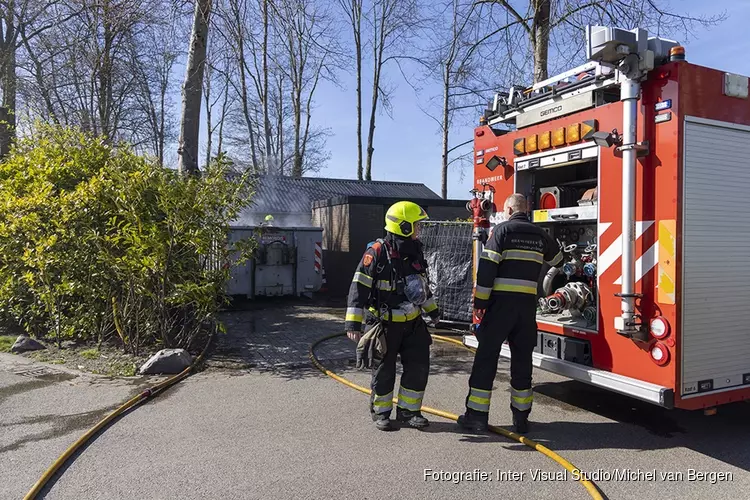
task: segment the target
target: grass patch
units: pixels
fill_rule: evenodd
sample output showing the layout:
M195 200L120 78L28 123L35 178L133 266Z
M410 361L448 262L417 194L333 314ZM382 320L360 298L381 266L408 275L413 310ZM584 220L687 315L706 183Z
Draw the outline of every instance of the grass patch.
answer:
M99 350L95 348L91 348L93 349L87 349L80 352L80 356L86 359L90 360L94 360L99 358L100 356Z
M20 355L34 360L55 365L65 365L86 372L113 377L132 377L138 375L138 367L148 359L148 355L132 356L122 351L121 347L115 343L105 343L98 345L90 342L82 345L76 344L58 348L55 343L50 341L45 350L25 352ZM0 334L0 351L9 351L16 338L15 336L5 335Z
M123 376L130 377L135 376L137 371L137 367L134 363L127 361L114 361L108 366L107 370L106 375L111 376Z
M0 335L0 352L10 352L12 346L15 342L17 338L16 336Z

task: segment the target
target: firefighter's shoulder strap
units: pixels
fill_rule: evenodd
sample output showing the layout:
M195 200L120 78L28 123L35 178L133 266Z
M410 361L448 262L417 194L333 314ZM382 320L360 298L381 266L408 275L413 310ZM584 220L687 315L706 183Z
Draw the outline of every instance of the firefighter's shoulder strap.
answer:
M380 282L380 276L386 265L386 263L390 265L390 271L388 278L389 286L390 290L394 288L394 276L395 268L392 261L391 256L392 249L385 239L379 237L372 247L376 253L377 258L376 273ZM383 303L381 299L381 286L376 287L375 302L375 306L380 315L380 319L383 320L384 308L388 313L388 322L392 321L392 313L390 308L387 303ZM386 259L382 259L382 253L385 253Z
M387 262L390 263L390 247L384 239L380 238L374 242L371 248L375 251L377 259L377 264L376 271L378 274L382 272L386 264L385 263L382 258L383 250L385 247L385 254L387 258Z

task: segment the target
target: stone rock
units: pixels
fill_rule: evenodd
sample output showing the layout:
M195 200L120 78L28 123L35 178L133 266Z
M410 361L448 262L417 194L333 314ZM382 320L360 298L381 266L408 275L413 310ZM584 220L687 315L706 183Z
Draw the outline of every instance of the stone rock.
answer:
M61 347L64 349L71 349L76 347L77 345L78 344L74 341L68 340L70 341L64 341L61 343Z
M44 345L26 335L20 335L15 342L11 348L11 352L16 353L20 353L29 351L33 351L47 349Z
M185 349L163 349L150 358L140 369L139 373L143 375L150 374L176 374L181 372L186 368L190 366L192 362L192 357Z

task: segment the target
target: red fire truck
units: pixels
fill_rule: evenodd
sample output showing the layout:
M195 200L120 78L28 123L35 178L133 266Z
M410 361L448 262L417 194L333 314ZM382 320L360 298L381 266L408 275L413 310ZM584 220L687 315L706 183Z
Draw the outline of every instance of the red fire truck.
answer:
M642 28L629 31L608 27L587 28L587 63L528 88L517 86L496 95L475 130L475 196L487 199L485 217L493 225L505 198L516 191L527 196L532 220L560 241L566 260L562 271L546 270L540 280L537 351L534 355L534 366L669 408L710 409L728 402L750 399L750 322L747 315L750 304L750 218L743 215L741 202L750 192L750 103L747 77L687 63L684 48L674 41L651 37ZM487 232L481 217L475 217L475 262ZM475 347L476 337L466 334L464 342Z

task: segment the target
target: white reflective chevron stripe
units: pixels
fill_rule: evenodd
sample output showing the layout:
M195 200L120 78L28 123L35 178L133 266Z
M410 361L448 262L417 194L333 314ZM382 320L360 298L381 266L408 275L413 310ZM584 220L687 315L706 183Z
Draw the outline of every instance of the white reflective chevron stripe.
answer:
M603 275L607 270L610 267L622 256L622 235L619 235L615 241L601 253L597 262L597 272L599 276ZM654 221L636 221L636 239L640 238L654 223ZM611 223L601 223L599 226L599 238L611 225Z
M613 224L608 222L607 222L605 223L600 223L598 226L598 237L601 238L601 237L606 230Z
M659 262L658 251L659 243L657 242L638 259L635 264L635 270L636 282L638 282ZM622 275L613 284L620 285L622 281Z
M601 253L597 262L597 274L600 276L622 255L622 236L620 235L605 251Z

